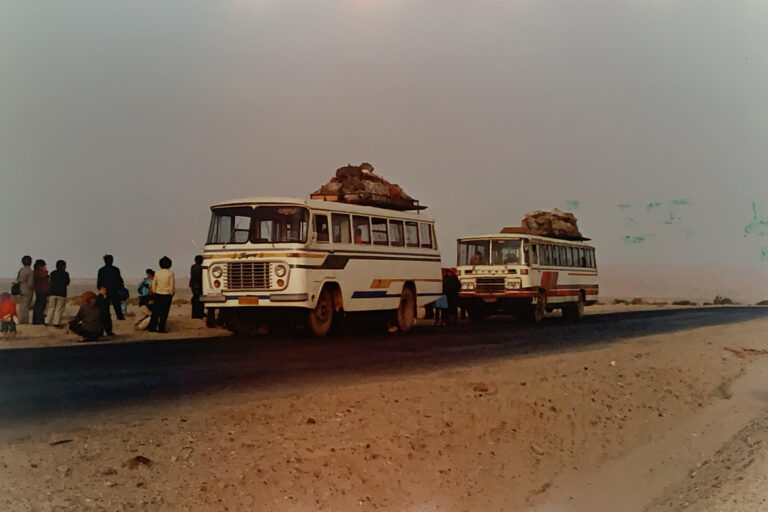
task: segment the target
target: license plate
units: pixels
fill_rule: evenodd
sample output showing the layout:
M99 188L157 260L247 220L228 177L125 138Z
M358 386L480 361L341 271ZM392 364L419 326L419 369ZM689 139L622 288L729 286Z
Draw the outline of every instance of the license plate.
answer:
M222 294L221 290L210 290L207 295L213 297L218 297L222 296Z
M238 303L242 305L258 305L259 303L259 298L257 297L239 297L238 299Z
M498 299L494 297L487 297L482 300L487 303L493 303L497 302Z

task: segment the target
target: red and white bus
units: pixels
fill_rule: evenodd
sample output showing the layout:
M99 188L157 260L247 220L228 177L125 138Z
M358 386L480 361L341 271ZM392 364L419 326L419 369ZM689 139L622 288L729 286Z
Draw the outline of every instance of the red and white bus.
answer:
M539 323L546 313L560 308L565 316L573 320L581 320L585 306L596 303L599 290L595 248L585 243L589 239L572 237L568 239L521 233L515 228L506 228L498 234L458 238L458 272L461 285L460 295L473 321L480 320L490 313L507 313Z

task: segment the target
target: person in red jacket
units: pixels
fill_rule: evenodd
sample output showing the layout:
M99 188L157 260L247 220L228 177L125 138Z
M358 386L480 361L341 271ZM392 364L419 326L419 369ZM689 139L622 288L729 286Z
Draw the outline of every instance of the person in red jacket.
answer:
M16 327L18 320L16 305L8 292L0 294L0 336L5 337L15 337L17 332Z
M50 292L50 280L45 260L39 259L35 263L33 268L34 274L34 280L35 300L33 308L33 324L43 325L45 320L45 311L47 303L47 299Z

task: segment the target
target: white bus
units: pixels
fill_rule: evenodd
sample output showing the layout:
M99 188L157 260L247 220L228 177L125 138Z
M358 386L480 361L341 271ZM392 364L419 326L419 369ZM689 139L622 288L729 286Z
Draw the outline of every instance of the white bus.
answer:
M458 271L461 287L459 295L473 320L480 320L489 314L500 312L512 314L539 323L546 312L561 308L564 316L574 320L580 320L584 312L584 306L594 304L598 295L598 274L594 247L584 243L588 238L566 239L519 233L517 228L506 228L499 234L477 236L458 239Z
M433 221L418 213L320 200L271 197L257 197L228 201L212 206L212 217L204 253L203 300L211 312L218 309L226 326L235 332L246 333L265 323L286 322L293 316L281 313L300 313L315 336L323 337L344 312L388 310L395 311L397 325L402 332L410 330L420 308L440 297L442 288L441 267Z

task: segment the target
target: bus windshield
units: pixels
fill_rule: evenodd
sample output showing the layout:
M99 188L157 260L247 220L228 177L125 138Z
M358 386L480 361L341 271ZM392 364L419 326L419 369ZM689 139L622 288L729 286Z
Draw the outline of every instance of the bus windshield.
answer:
M244 244L248 242L256 244L271 243L303 243L307 240L308 217L308 209L297 206L255 206L233 207L217 208L213 211L207 244Z
M517 265L522 264L522 240L518 239L494 239L492 240L465 240L459 241L458 252L458 265Z

